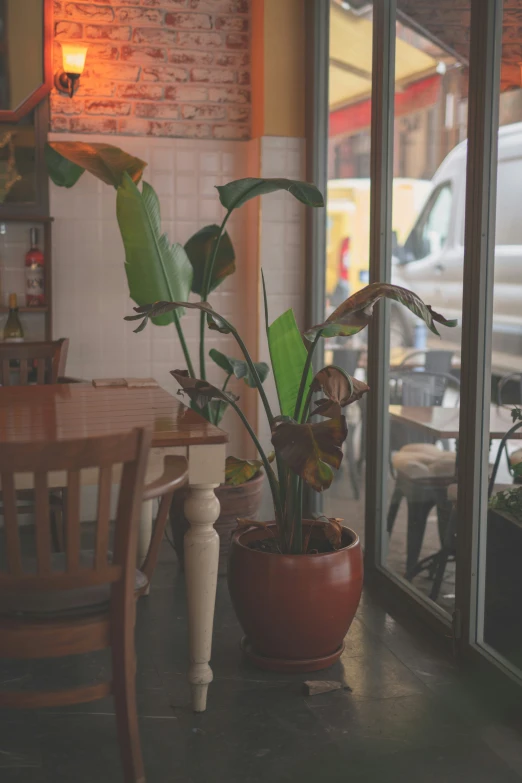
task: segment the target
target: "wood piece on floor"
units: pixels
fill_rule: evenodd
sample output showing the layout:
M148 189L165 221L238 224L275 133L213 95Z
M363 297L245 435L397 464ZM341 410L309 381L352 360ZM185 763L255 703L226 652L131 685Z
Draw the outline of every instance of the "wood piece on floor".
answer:
M305 681L303 684L303 688L305 695L311 696L342 689L345 687L343 683L339 681L321 680L317 681Z

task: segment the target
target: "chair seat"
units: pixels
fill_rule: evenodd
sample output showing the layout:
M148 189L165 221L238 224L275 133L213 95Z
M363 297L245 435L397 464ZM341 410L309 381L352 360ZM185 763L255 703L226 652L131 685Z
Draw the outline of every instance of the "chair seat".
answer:
M0 590L0 615L21 615L31 617L35 619L43 619L67 613L99 611L104 609L109 604L111 585L103 584L68 590L39 591L23 590L12 591ZM51 554L51 569L56 572L65 571L66 567L66 554L61 552ZM84 550L80 552L81 567L92 568L94 557L94 550ZM138 592L147 586L148 580L142 572L136 569L135 576L135 591ZM37 573L37 563L36 558L24 558L23 568L26 573ZM112 559L112 553L108 552L108 558Z
M442 450L431 444L424 444L408 444L392 455L392 463L395 470L411 479L446 478L451 478L455 475L456 465L456 453Z

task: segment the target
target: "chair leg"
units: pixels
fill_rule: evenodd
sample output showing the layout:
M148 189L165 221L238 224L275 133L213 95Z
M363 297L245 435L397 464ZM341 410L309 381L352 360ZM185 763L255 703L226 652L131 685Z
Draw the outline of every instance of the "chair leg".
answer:
M387 531L391 536L398 511L399 507L403 497L403 493L398 483L396 483L393 492L388 511L387 520Z
M63 508L63 498L61 498L60 505L52 504L50 511L51 530L54 552L65 552L65 528Z
M135 601L132 608L126 607L123 617L119 619L113 613L112 664L112 684L118 734L125 783L146 783L142 757L137 713L135 680L136 674L136 667L134 633Z
M408 500L407 544L406 579L411 580L411 574L418 562L423 542L427 520L429 514L435 504L433 500L427 501L418 501Z
M447 564L451 553L449 549L445 547L443 547L438 554L436 560L436 567L433 584L429 596L431 600L436 601L439 595Z

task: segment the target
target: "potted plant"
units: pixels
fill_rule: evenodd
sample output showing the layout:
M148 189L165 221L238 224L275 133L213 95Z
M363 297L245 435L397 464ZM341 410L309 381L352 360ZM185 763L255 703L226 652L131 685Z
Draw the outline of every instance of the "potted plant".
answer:
M159 300L187 300L192 293L203 303L235 270L235 251L225 227L235 205L227 210L221 226L209 225L202 228L183 245L172 244L161 230L160 202L152 186L145 181L140 184L146 163L113 145L73 141L47 143L45 154L50 177L57 186L72 188L86 170L108 185L116 188L116 213L125 251L125 265L130 297L139 305ZM220 573L225 573L230 540L237 516L256 516L260 505L264 476L261 462L229 456L226 463L226 481L217 491L221 512L215 526L220 538ZM245 360L225 355L215 349L206 352L204 313L200 322L198 359L199 367L197 375L195 369L196 363L191 355L183 329L183 309L163 314L153 319L155 325L163 327L173 324L184 356L188 377L207 378L207 361L211 359L224 373L222 388L226 389L232 377L241 380L248 386L255 385L251 372ZM170 513L175 546L179 559L183 562L183 537L188 525L183 513L185 489L180 491L175 498ZM194 400L191 406L213 424L219 425L228 407L228 401L224 399L217 403L213 401L200 405ZM257 379L264 382L269 369L265 362L254 364ZM293 195L304 200L301 190ZM288 188L293 184L287 180Z
M238 404L237 397L184 370L171 371L180 386L180 393L199 406L228 404L236 411L255 445L269 482L274 508L274 519L264 523L240 518L230 549L228 579L232 601L246 636L241 643L246 654L262 668L284 671L311 671L329 666L342 654L343 640L356 612L361 593L363 573L360 542L356 534L337 519L303 519L303 488L305 484L320 493L329 487L343 457L342 446L348 431L342 410L368 391L367 385L332 365L312 374L313 355L322 337L350 336L367 327L376 301L384 297L398 301L422 319L433 333L438 334L435 322L455 326L422 302L413 292L389 284L373 283L347 299L324 322L306 331L303 340L291 309L270 323L266 293L264 288L265 321L272 369L278 393L279 409L272 409L255 365L236 327L205 302L161 301L140 306L126 320L140 321L137 330L145 328L149 320L184 309L198 309L209 329L234 336L260 397L271 429L275 460L263 449L253 428ZM240 180L218 188L220 201L229 210L255 196L279 188L281 180L251 180ZM318 201L314 187L296 182L291 187L301 189L302 200L313 204Z

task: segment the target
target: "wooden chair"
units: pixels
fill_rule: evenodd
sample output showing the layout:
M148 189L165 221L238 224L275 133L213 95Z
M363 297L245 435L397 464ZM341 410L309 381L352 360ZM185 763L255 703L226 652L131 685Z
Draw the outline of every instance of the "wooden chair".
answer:
M42 342L0 343L0 386L26 385L33 383L40 385L57 383L64 374L69 344L69 339L62 338L56 341ZM63 500L61 491L57 489L50 494L51 504L52 526L54 545L58 551L63 548L63 519L62 508ZM30 491L21 491L16 494L19 513L30 514L34 513L34 493ZM0 492L0 515L3 515L3 500Z
M42 342L0 343L0 385L4 386L36 384L40 385L58 383L60 377L64 376L69 344L69 340L64 338L54 341Z
M0 452L0 474L4 499L4 564L0 563L0 657L15 659L51 658L84 653L110 647L112 654L112 681L64 690L38 691L0 691L0 707L32 708L53 707L91 701L113 694L125 783L144 783L145 779L141 754L136 707L134 634L136 596L145 591L156 558L173 492L187 479L187 461L182 457L167 457L164 475L147 487L144 482L151 436L146 430L137 429L128 433L66 442L13 444L3 446ZM65 471L67 475L66 552L52 553L49 506L48 475L51 471ZM93 550L81 549L80 498L81 470L99 467L96 537ZM34 475L36 518L33 552L27 550L27 541L22 541L17 516L15 475L22 472ZM155 530L143 572L136 569L138 530L142 501L161 496L162 500ZM122 467L112 547L110 552L110 506L113 468Z

